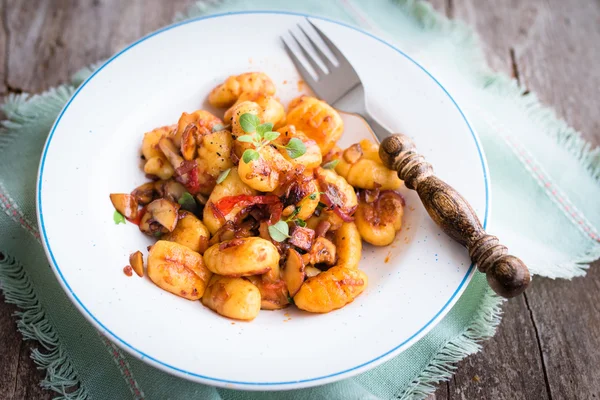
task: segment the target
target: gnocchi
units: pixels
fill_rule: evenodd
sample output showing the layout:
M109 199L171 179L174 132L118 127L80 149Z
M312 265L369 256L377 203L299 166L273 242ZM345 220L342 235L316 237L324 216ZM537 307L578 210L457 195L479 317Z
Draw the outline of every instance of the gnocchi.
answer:
M363 240L375 246L385 246L391 243L394 239L397 231L399 231L402 225L402 221L404 201L396 192L388 191L376 195L371 199L368 198L369 194L367 192L361 199L355 217L356 226Z
M356 188L365 189L396 190L400 188L402 182L398 177L396 172L385 167L379 157L377 146L373 143L367 140L362 140L361 142L351 146L343 152L335 169L338 174L346 179L349 184Z
M219 314L229 318L248 321L254 319L259 313L261 306L261 296L258 288L248 281L240 278L234 278L216 275L213 275L202 297L202 303Z
M396 173L386 168L379 158L377 145L365 139L342 150L337 144L344 130L344 124L338 112L322 100L307 95L291 100L287 110L275 95L275 85L265 73L250 72L229 77L210 92L208 102L221 110L218 114L203 110L182 113L178 120L145 133L140 144L144 172L151 181L142 184L129 193L114 193L109 196L115 211L131 223L137 224L141 232L157 241L149 247L145 265L143 252L135 251L129 258L129 270L152 281L157 287L188 300L198 301L221 316L250 322L263 310L278 310L292 306L311 313L326 313L348 305L366 289L368 282L367 274L359 268L364 242L379 246L391 244L402 225L404 201L397 191L403 185Z
M148 255L147 266L147 275L156 285L163 289L181 297L191 300L197 300L201 298L204 293L207 283L211 276L211 272L205 266L201 255L180 244L163 240L159 240L151 248Z
M226 121L231 121L232 116L238 104L247 101L256 103L261 109L261 115L264 122L271 122L277 128L284 124L285 118L285 110L282 104L272 96L264 94L260 92L243 92L238 98L235 104L225 112L224 119Z
M227 78L224 82L213 89L208 96L208 100L211 105L218 108L228 107L235 103L242 93L254 94L255 93L261 93L268 96L275 95L275 86L271 80L266 74L259 72L249 72Z
M280 256L278 250L270 241L257 237L251 237L247 238L233 239L212 246L205 252L204 257L205 264L210 271L221 275L238 277L242 276L261 275L269 272L274 268L278 268Z
M309 279L304 282L297 293L294 297L294 301L297 307L303 310L316 313L326 313L343 307L354 300L366 288L368 281L367 275L362 271L358 269L351 269L340 266L336 266Z
M206 226L192 213L184 210L179 212L178 221L174 230L165 236L164 240L172 241L187 247L191 250L203 254L207 248L210 234Z
M320 149L322 154L329 152L340 138L343 132L344 127L342 119L338 112L325 102L313 97L307 96L302 96L295 99L290 103L286 119L287 125L293 125L299 130L316 142Z

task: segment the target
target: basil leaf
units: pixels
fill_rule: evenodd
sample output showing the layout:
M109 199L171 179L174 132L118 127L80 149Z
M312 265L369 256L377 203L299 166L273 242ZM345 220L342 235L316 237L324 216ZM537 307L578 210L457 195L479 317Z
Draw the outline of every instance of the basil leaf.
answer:
M338 164L340 160L338 158L327 163L322 166L325 169L334 169Z
M274 140L280 136L280 133L278 132L269 131L264 133L263 138L268 141L270 141Z
M275 224L268 227L268 232L272 239L278 242L282 242L291 236L289 236L289 228L286 222L280 220Z
M216 125L213 125L212 130L213 134L215 132L218 132L224 130L224 125L220 124L215 124Z
M302 227L306 227L306 225L307 225L305 221L301 219L298 219L295 221L298 226Z
M305 154L306 152L306 147L305 145L300 139L296 138L292 138L285 147L287 152L290 157L290 158L295 159Z
M244 131L244 132L248 133L252 133L256 132L258 126L259 126L260 122L259 117L253 114L247 113L240 115L239 123Z
M261 137L264 137L264 135L267 131L268 132L272 131L273 127L273 124L269 122L265 123L264 123L257 126L256 131Z
M253 143L254 142L254 138L250 135L242 135L237 138L237 141L249 143Z
M216 181L217 184L219 184L223 182L226 179L230 172L231 168L230 168L226 170L222 172L221 172Z
M126 220L124 216L119 212L116 210L115 210L113 215L113 219L116 225L117 224L126 224Z
M259 154L256 150L250 149L246 149L248 150L245 150L242 156L242 158L243 162L247 164L251 162L252 161L259 159L260 155Z

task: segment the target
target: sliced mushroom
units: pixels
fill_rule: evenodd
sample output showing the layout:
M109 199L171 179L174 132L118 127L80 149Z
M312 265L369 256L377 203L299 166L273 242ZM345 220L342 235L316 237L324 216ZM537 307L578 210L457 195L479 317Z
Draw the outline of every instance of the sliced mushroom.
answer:
M356 143L344 151L343 156L345 161L351 164L353 164L357 162L363 155L363 151L361 146L360 143Z
M137 252L131 254L129 258L129 260L130 264L133 269L133 270L139 277L143 277L144 275L143 262L143 257L141 252L139 251L135 251Z
M154 198L156 194L156 190L155 188L156 182L148 182L141 185L132 191L131 195L137 200L138 204L145 205L150 203Z
M187 190L184 185L172 179L164 181L160 181L156 183L156 189L159 196L172 202L177 203Z
M139 227L140 231L149 236L155 237L159 237L163 234L168 233L168 230L159 223L154 220L152 214L148 212L144 212L141 218L139 223Z
M111 201L116 210L128 219L133 220L137 218L138 210L138 203L136 199L133 195L120 193L114 193L110 195Z
M162 137L159 142L159 147L172 166L176 169L180 167L183 164L184 160L179 154L179 152L177 148L171 139L166 137Z
M321 264L331 265L335 264L336 258L336 248L334 244L329 240L323 237L318 237L315 241L309 253L303 255L302 258L305 264Z
M298 252L292 249L289 249L287 255L285 267L281 272L281 276L286 284L289 294L292 298L300 288L306 277L305 270L305 266L301 256Z
M143 219L149 214L153 220L157 222L170 232L174 230L177 224L179 205L168 200L162 198L153 201L148 205Z

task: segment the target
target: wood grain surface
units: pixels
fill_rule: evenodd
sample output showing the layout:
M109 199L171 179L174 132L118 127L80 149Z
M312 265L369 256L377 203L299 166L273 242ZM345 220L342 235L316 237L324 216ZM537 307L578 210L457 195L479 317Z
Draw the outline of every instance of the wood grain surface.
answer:
M505 315L495 337L483 344L483 350L459 363L457 371L450 381L441 383L432 399L600 399L600 263L596 262L585 277L568 281L537 278L527 293L511 300L504 307ZM589 140L596 144L600 144L600 123L598 118L600 78L600 1L593 0L431 0L433 6L450 17L463 20L475 28L481 36L490 63L495 69L512 75L554 109ZM139 37L171 22L176 13L184 11L194 0L130 0L0 0L0 93L38 92L65 81L81 67L108 57ZM14 306L7 305L0 296L0 399L51 399L53 394L40 388L39 383L43 376L29 356L33 342L23 342L15 327Z

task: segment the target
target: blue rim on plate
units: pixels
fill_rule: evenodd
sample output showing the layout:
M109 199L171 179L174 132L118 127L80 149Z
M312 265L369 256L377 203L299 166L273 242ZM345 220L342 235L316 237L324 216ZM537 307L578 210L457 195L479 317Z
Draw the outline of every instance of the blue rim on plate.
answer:
M490 200L489 192L488 169L477 134L473 130L462 110L441 83L416 61L399 49L380 38L368 32L345 23L326 18L301 13L278 11L241 11L216 14L194 18L170 25L148 35L131 44L110 58L81 84L61 111L54 124L45 144L41 159L38 175L37 188L37 204L38 222L43 240L43 246L60 282L73 302L82 312L87 319L121 347L138 358L152 361L157 367L175 374L200 378L216 385L233 384L249 386L258 389L262 386L287 385L327 380L333 377L352 372L374 363L412 341L420 338L435 326L435 322L448 312L450 307L457 301L475 271L473 263L471 264L460 284L456 290L440 310L422 327L407 339L383 354L369 361L345 370L323 376L302 380L275 382L251 382L227 380L194 373L176 367L161 361L137 349L115 334L92 314L80 300L70 287L54 257L46 232L42 207L42 191L43 175L47 152L52 141L54 133L60 122L63 115L81 90L105 67L121 55L137 45L158 34L188 24L203 20L232 15L249 14L278 14L291 15L322 20L340 25L360 32L384 44L399 53L414 64L429 76L445 93L462 116L475 142L481 163L485 185L486 202L483 225L485 230L488 221Z

